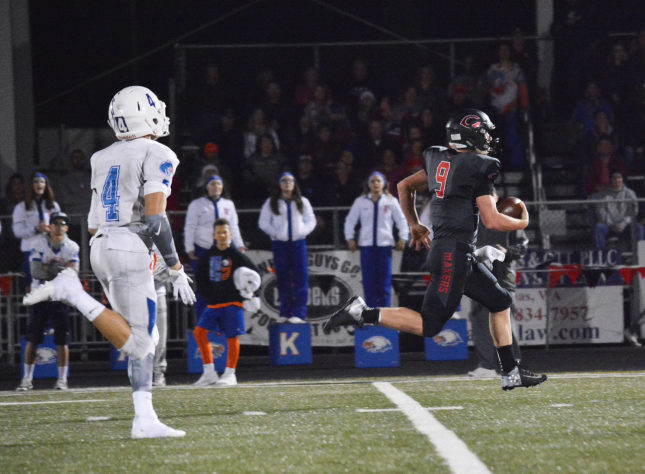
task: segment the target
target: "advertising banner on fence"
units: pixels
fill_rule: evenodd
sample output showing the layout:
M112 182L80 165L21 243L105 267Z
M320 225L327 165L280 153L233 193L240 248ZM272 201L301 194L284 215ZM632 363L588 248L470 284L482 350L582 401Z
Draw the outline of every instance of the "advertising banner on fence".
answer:
M351 296L355 294L363 295L359 252L342 251L309 251L309 289L307 319L312 329L312 346L354 346L354 328L339 328L326 336L322 330L322 323ZM240 337L241 344L269 345L269 325L276 322L280 315L280 303L275 274L270 270L274 267L272 251L248 251L247 254L260 269L262 276L262 284L260 292L261 308L256 314L245 312L246 334ZM400 266L400 252L393 252L393 268Z
M515 295L516 310L514 316L517 335L520 345L544 345L547 341L547 327L548 326L548 344L617 343L623 341L623 289L620 285L589 288L585 287L544 289L530 288L518 288Z

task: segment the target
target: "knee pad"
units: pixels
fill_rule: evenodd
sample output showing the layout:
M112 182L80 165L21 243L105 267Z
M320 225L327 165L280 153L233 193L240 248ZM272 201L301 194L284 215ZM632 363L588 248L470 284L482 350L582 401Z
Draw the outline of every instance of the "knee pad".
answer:
M155 345L153 340L151 336L146 332L142 330L135 330L133 327L131 335L134 339L134 343L131 351L129 355L131 359L138 360L142 359L146 357L150 354L154 355L155 349Z

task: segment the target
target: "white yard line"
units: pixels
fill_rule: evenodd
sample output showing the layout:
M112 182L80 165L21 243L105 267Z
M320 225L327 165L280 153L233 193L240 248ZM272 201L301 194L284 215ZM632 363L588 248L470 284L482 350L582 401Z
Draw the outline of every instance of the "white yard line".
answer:
M359 409L355 409L357 413L362 413L385 412L392 412L401 411L401 408L393 408L371 409ZM426 407L426 409L431 411L454 410L461 410L464 408L460 406L446 406L442 407Z
M415 400L388 382L374 382L373 385L402 410L418 431L426 435L435 448L440 457L444 459L452 472L457 474L490 473L488 469L455 433L445 427L431 414Z
M97 399L82 399L80 400L70 400L48 401L44 401L22 402L0 402L0 406L25 405L31 405L54 404L77 403L84 403L105 402L109 400Z

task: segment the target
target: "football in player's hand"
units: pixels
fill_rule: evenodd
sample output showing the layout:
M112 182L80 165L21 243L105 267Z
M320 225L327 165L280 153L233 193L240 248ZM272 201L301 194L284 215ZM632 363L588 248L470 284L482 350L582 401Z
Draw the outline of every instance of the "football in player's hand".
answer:
M499 213L515 218L520 219L522 212L522 207L520 203L522 202L518 197L508 196L498 201L497 205L497 209Z

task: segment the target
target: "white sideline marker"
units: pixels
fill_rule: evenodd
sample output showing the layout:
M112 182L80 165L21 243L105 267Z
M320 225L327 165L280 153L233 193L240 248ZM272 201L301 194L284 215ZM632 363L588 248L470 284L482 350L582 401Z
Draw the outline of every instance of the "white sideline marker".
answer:
M418 431L426 435L430 441L434 445L439 456L445 460L451 472L459 474L490 473L488 469L455 433L445 427L435 419L432 414L415 400L388 382L373 382L374 386L403 411Z
M101 402L105 402L108 400L98 399L86 399L84 400L71 400L49 401L22 402L0 402L0 406L25 405L31 405L52 404L78 403L88 403Z

